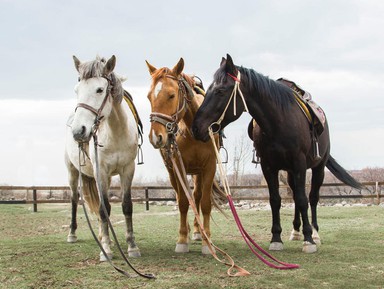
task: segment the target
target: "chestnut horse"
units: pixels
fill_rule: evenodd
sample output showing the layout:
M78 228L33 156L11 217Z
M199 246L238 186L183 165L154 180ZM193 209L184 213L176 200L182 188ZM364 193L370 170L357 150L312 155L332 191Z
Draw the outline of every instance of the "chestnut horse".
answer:
M214 180L216 169L216 159L212 143L205 143L195 140L191 133L191 126L194 117L203 100L203 96L193 90L197 83L191 77L183 73L184 61L182 57L172 70L166 67L158 69L146 62L152 78L152 82L148 97L151 104L151 127L149 137L150 141L154 148L159 149L169 174L170 181L177 194L177 198L180 215L179 234L174 252L181 253L189 252L189 226L187 218L189 203L181 184L177 177L168 154L170 142L175 141L180 153L187 174L193 175L194 187L193 193L197 209L200 213L200 207L203 217L203 225L208 237L210 237L210 220L212 201L215 206L215 196L222 200L225 199L225 194ZM202 240L198 225L195 219L193 236L193 240ZM210 254L206 241L202 241L202 254ZM215 195L212 197L212 190Z
M319 190L323 182L325 165L340 181L354 188L361 188L361 184L356 181L330 156L330 143L328 126L325 121L324 130L318 138L319 157L314 158L313 142L311 126L296 101L293 90L282 84L262 75L251 69L235 66L231 57L227 54L227 59L223 58L219 68L214 75L214 80L208 90L203 103L196 115L192 128L194 136L199 140L208 141L209 137L208 131L209 127L215 130L223 129L227 125L239 118L243 111L247 110L256 121L261 132L254 131L252 138L261 159L261 167L268 185L272 212L272 236L270 250L283 250L281 235L280 213L281 201L278 177L279 170L284 170L288 172L288 183L292 190L295 204L295 214L293 224L294 229L291 239L297 239L301 238L299 231L301 224L300 215L303 223L304 244L303 251L309 253L315 252L317 248L314 239L318 239L317 206L319 199ZM312 225L308 219L308 199L305 191L306 169L312 169L312 179L309 199L312 215Z

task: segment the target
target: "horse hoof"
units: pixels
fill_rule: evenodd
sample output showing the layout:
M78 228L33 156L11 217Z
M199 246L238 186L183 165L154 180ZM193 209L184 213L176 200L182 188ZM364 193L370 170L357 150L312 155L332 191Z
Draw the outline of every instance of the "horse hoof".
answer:
M202 248L202 254L205 255L212 255L211 251L209 249L208 245L203 245ZM216 249L212 248L214 252L216 251L214 250Z
M109 260L107 259L112 260L113 256L113 254L111 253L107 253L107 257L102 253L104 252L100 252L100 262L105 262Z
M292 241L298 241L302 239L301 233L300 232L293 229L290 236L289 240Z
M67 242L69 243L73 243L77 242L77 236L75 235L68 235L67 238Z
M317 252L317 248L316 244L312 244L311 242L305 241L303 244L303 251L304 253L308 253L308 254Z
M312 231L313 229L312 237L314 241L316 244L317 245L321 245L321 240L319 235L316 229L313 228Z
M202 237L200 233L193 233L193 235L192 240L195 241L202 241Z
M136 258L141 257L141 255L140 251L138 247L132 249L128 249L128 256L131 257Z
M184 243L177 243L176 245L175 252L178 253L188 253L189 251L189 245Z
M274 251L279 251L283 250L283 243L279 242L271 242L269 248L269 250Z

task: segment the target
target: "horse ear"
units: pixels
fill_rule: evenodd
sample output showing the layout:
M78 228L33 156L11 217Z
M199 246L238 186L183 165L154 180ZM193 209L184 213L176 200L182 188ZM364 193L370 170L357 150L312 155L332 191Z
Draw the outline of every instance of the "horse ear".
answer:
M107 62L104 67L104 72L103 70L104 75L109 75L114 70L116 63L116 59L115 55L112 55L112 56Z
M179 62L176 64L172 70L175 75L180 75L182 73L184 66L184 62L183 58L180 58Z
M150 74L152 75L157 69L157 68L152 65L146 60L145 61L146 63Z
M79 72L79 67L81 63L79 59L74 55L73 54L73 58L76 70Z
M227 55L227 59L225 65L226 72L230 73L234 75L238 74L237 73L237 70L230 55L228 53Z
M220 64L220 66L221 66L226 63L226 60L223 56Z

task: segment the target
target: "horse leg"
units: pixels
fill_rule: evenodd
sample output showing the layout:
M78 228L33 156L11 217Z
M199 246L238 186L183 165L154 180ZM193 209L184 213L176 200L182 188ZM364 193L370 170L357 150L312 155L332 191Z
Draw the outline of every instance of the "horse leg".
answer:
M180 215L179 228L179 233L178 238L175 249L175 253L185 253L189 252L189 241L188 237L189 231L189 227L187 217L189 207L189 203L187 198L179 182L173 174L173 171L170 175L170 179L171 183L177 194L177 198L179 211Z
M109 229L108 222L107 218L109 218L111 210L111 206L108 199L108 190L110 183L110 178L103 178L98 182L102 185L97 190L101 190L103 199L107 213L107 216L104 212L101 201L100 200L99 215L100 216L99 223L99 238L105 252L106 252L108 259L112 259L113 255L110 247L111 241L109 234ZM100 261L107 261L106 257L104 256L103 252L100 252Z
M132 219L133 211L133 205L131 195L131 187L133 176L134 169L134 165L132 163L132 167L129 167L123 171L130 173L126 176L120 175L122 189L123 195L122 206L122 210L125 217L126 229L126 233L125 235L128 246L128 257L140 257L141 255L140 251L138 247L135 242L135 238L133 228L133 217Z
M214 174L209 174L208 172L204 172L198 176L202 179L197 183L202 184L201 192L202 190L202 197L200 205L201 205L201 209L203 217L203 222L204 230L208 238L212 237L211 236L210 225L211 209L212 211L211 197L213 185ZM207 255L211 254L207 242L206 238L203 238L202 247L202 254ZM216 170L212 169L208 171L213 172Z
M306 172L305 161L300 162L299 158L296 168L296 172L293 173L293 175L295 186L294 197L295 205L300 213L302 218L304 239L303 252L308 253L313 253L317 251L316 245L312 237L312 228L309 222L308 215L308 200L305 191L305 186Z
M131 187L133 176L134 168L134 164L132 164L132 167L123 171L128 171L130 172L128 176L120 176L123 195L122 206L122 210L125 217L126 229L126 233L125 235L128 246L128 257L140 257L141 255L139 247L135 244L135 238L133 228L133 221L132 217L133 213L133 205L131 197Z
M302 238L302 236L300 232L301 221L300 218L300 213L297 207L295 206L294 212L293 229L290 236L289 240L301 240ZM287 177L288 183L293 193L295 192L295 188L294 179L292 173L288 172L288 179Z
M69 183L71 191L71 202L72 206L71 217L70 229L69 233L67 237L67 242L70 243L75 243L77 240L76 232L77 226L77 212L79 197L78 188L78 182L79 176L78 172L74 166L68 161L67 163L69 175Z
M199 177L195 175L193 176L194 184L194 193L193 191L195 202L196 208L199 214L200 214L200 204L202 196L201 185L201 181ZM192 240L196 241L200 241L202 240L202 236L201 234L199 225L195 216L194 221L194 228L193 233Z
M262 165L262 170L268 185L270 200L270 204L272 212L272 230L271 228L272 236L271 242L268 250L283 250L283 243L281 238L281 234L282 230L280 222L280 218L281 198L279 194L279 189L278 170L271 170L271 168L265 165Z
M312 237L316 244L320 246L321 242L319 234L318 235L319 227L317 221L317 207L319 200L319 191L324 179L324 166L319 166L317 167L312 169L312 174L311 189L309 195L309 200L311 208L312 226L313 234L312 232Z

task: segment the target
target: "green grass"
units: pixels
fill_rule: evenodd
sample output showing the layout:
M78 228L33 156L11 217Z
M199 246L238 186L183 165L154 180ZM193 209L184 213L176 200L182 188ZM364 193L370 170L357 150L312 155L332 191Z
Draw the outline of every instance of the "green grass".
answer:
M281 216L283 229L284 251L272 254L280 260L301 265L299 270L277 270L267 267L252 254L242 239L229 212L228 219L216 212L213 213L212 231L213 242L232 256L237 264L250 271L251 275L247 277L227 277L226 272L227 268L209 256L202 256L200 242L191 242L190 253L180 255L173 252L177 236L179 216L169 207L151 207L149 212L144 212L144 205L135 205L134 225L137 242L143 257L129 260L141 271L155 273L157 280L146 280L139 277L127 278L117 272L107 263L98 262L99 250L87 227L81 207L79 207L79 224L78 235L79 241L75 244L66 244L67 226L70 221L70 206L66 205L39 205L37 213L32 213L28 205L0 205L0 288L194 288L384 288L384 208L375 206L365 207L319 207L320 235L323 243L317 253L308 255L301 252L302 243L288 241L293 215L293 209L282 209ZM240 210L239 214L245 228L260 245L267 249L269 243L271 218L270 211ZM113 205L112 219L121 244L126 248L124 240L124 225L120 205ZM115 257L114 262L129 272L132 272L123 262L116 248L114 248Z

